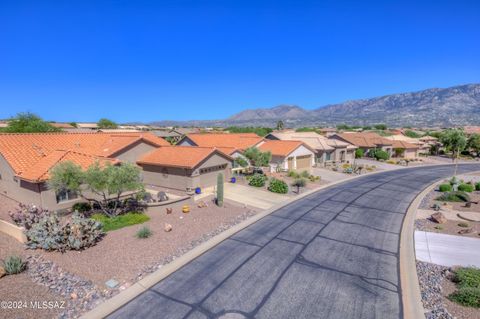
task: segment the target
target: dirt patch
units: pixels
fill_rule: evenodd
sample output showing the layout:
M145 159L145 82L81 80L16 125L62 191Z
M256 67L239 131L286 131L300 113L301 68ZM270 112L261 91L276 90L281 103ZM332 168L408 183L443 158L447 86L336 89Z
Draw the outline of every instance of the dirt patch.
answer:
M27 302L27 308L17 309L0 309L0 318L52 318L56 317L65 309L32 309L29 301L63 301L64 299L50 291L47 287L34 283L30 277L25 272L20 274L7 276L0 278L0 301L18 301ZM21 256L25 259L29 251L24 249L24 245L6 234L0 233L0 261L11 255L17 255Z
M422 219L416 221L416 227L418 230L446 234L461 236L466 237L480 238L480 223L476 222L470 222L464 221L470 226L466 227L461 227L457 225L463 222L457 221L449 220L445 223L441 224L436 223L428 219ZM458 232L467 229L472 229L472 232L464 234Z
M56 318L65 310L59 307L68 307L64 298L58 296L49 291L47 287L40 285L34 283L26 273L21 273L21 274L6 276L0 279L0 300L23 305L21 309L0 309L0 318L30 318L34 319L47 318ZM51 302L50 305L48 303L46 309L35 309L31 302L37 302L41 304L44 302ZM52 309L47 309L51 305Z

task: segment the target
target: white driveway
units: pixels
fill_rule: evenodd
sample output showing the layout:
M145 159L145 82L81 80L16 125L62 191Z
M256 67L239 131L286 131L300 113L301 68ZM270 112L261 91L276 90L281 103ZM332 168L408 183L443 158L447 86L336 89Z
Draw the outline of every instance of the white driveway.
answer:
M421 261L427 262L450 267L455 265L462 266L473 266L480 267L480 239L429 232L421 231L415 231L415 244L416 258Z
M274 193L264 190L238 184L225 183L224 188L224 197L227 199L250 206L256 207L262 209L269 209L275 205L285 201L292 197L289 195L282 195Z
M312 170L312 174L315 175L320 176L322 181L330 182L334 182L347 179L352 177L352 175L349 175L338 172L333 171L329 169L317 167L313 167Z

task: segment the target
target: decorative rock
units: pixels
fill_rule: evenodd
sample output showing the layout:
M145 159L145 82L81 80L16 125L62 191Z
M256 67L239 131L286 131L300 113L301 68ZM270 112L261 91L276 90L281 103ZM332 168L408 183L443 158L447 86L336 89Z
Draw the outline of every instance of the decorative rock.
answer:
M190 207L189 205L186 205L182 206L182 212L185 213L189 213L190 211Z
M6 275L6 272L4 268L0 266L0 278Z
M157 197L160 202L165 201L167 201L169 198L165 192L164 191L160 191L159 193L158 191Z
M202 208L207 207L209 206L203 201L199 201L199 203L197 205L198 208Z
M75 293L71 293L70 295L71 299L75 299L74 300L78 298L78 295Z
M170 232L172 229L173 228L171 224L165 223L165 224L164 228L165 232Z
M173 212L173 208L166 208L166 212L167 214L171 214Z
M467 229L462 229L458 231L458 234L468 234L473 232L473 228L465 228Z
M437 223L440 224L446 223L447 220L443 214L444 213L438 212L433 214L432 213L431 218L432 220Z
M106 282L105 283L106 286L111 289L116 288L114 287L118 286L119 282L113 279L111 279Z

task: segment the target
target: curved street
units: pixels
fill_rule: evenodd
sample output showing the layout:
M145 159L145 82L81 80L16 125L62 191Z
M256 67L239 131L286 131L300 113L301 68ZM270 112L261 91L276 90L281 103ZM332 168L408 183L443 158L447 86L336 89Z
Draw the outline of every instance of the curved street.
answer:
M403 169L365 176L321 190L282 208L244 229L172 274L112 314L110 318L280 318L402 318L401 289L399 279L399 239L404 216L411 202L423 189L439 179L453 175L454 165L444 165ZM480 170L480 165L459 165L458 173Z

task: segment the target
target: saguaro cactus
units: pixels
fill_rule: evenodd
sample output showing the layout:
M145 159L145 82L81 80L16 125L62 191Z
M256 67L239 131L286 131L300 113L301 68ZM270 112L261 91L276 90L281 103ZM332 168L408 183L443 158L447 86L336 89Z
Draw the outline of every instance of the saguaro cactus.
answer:
M217 198L216 200L217 206L221 207L223 206L224 194L224 177L222 173L219 173L217 176Z

